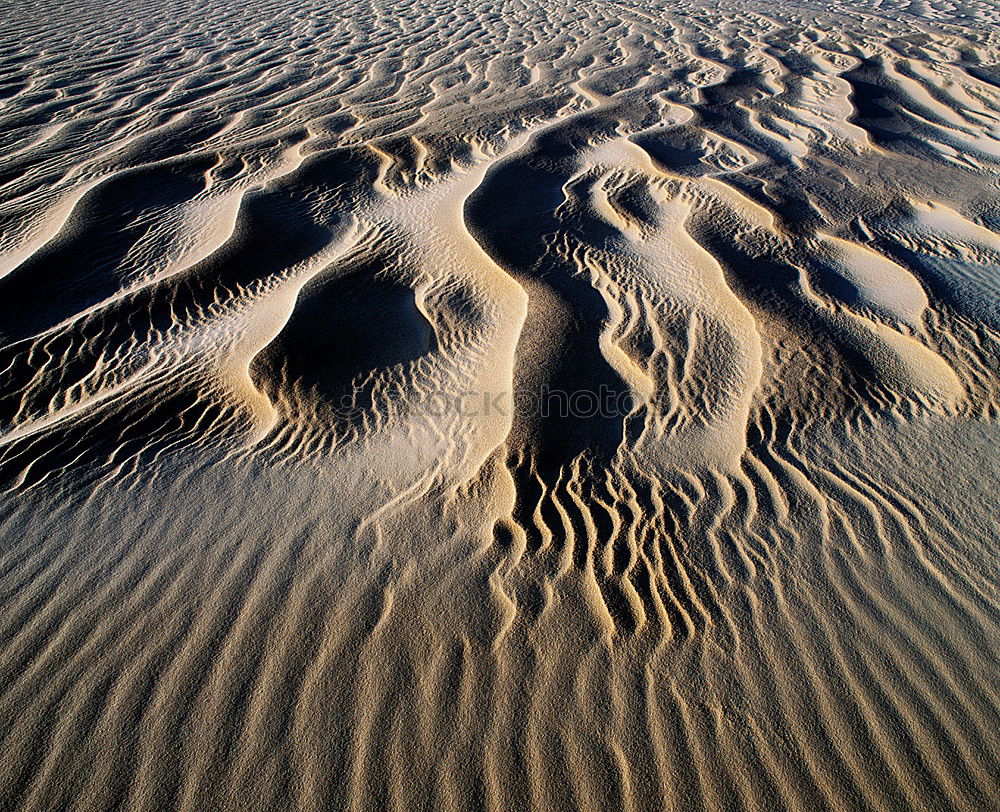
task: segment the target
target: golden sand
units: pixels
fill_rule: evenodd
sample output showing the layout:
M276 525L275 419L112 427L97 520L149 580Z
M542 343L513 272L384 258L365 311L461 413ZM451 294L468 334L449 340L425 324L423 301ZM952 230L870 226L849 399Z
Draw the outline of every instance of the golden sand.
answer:
M779 3L285 1L12 2L0 29L0 808L157 810L983 810L1000 807L1000 428L1000 8L988 0Z

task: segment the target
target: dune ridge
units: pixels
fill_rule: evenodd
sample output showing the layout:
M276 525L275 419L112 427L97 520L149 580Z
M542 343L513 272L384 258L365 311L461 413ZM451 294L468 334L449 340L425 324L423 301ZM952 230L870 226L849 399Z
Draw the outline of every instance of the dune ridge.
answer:
M1000 573L996 473L1000 436L1000 7L987 0L881 0L873 3L505 2L470 7L443 2L17 2L0 28L0 758L0 806L13 809L880 809L981 810L1000 805Z

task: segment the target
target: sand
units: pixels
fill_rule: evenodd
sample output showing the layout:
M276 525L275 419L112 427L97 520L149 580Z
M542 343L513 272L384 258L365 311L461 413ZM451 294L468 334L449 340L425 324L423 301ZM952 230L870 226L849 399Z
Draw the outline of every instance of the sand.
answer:
M0 26L0 808L35 810L887 810L1000 808L1000 10L987 0L848 2L360 2L356 0L13 2Z

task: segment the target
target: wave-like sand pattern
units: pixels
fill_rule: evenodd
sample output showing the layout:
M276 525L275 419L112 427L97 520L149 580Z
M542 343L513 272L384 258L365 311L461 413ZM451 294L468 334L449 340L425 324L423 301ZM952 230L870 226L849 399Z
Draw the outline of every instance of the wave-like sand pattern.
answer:
M991 809L1000 804L1000 573L996 475L1000 405L1000 12L994 2L762 3L310 3L15 2L0 33L0 585L0 806L13 809Z

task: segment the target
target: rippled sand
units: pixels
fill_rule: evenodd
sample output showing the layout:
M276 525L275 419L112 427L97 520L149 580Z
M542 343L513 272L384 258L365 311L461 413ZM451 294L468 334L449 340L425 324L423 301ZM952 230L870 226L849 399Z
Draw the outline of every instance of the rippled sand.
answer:
M1000 428L1000 8L993 2L418 2L14 2L0 26L0 799L3 809L378 810L990 809L1000 806Z

